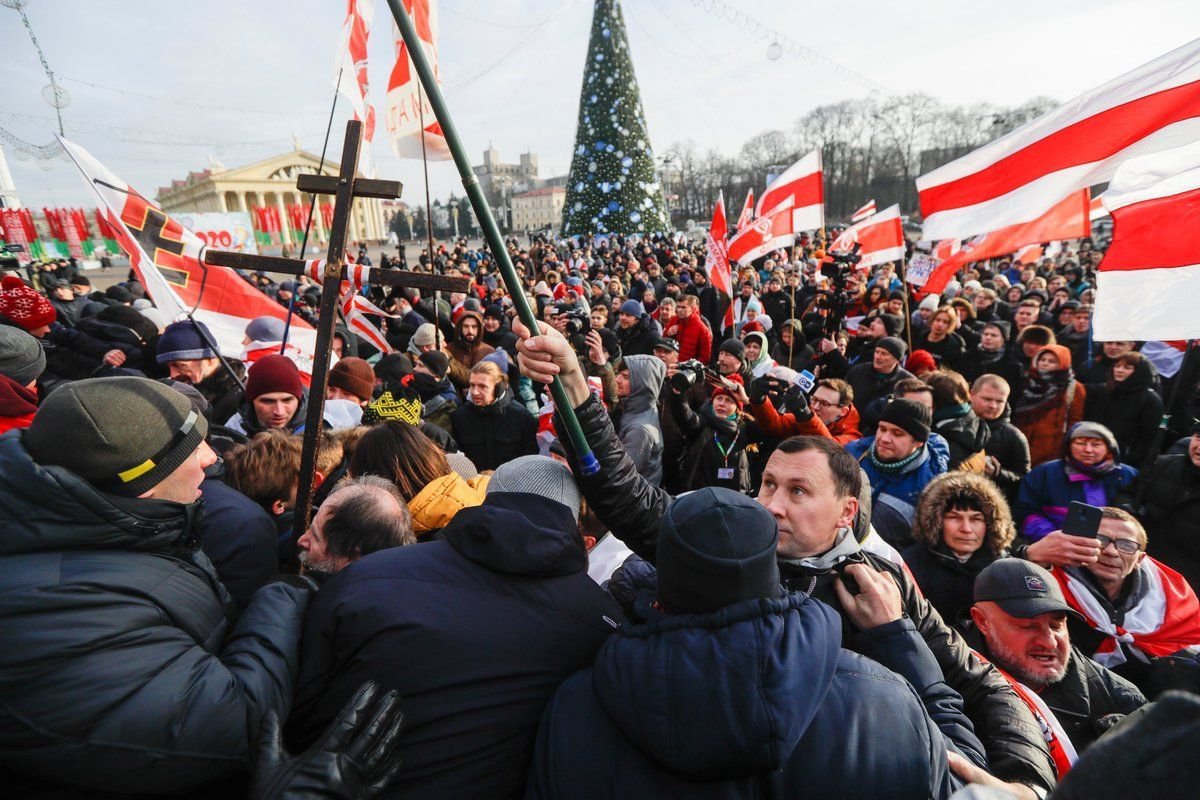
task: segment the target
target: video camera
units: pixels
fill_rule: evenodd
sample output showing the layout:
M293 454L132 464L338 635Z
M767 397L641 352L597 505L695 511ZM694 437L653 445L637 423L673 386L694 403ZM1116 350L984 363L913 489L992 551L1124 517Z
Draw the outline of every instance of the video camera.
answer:
M557 316L566 316L564 335L578 354L582 355L586 354L588 347L585 336L591 331L590 316L586 311L573 304L557 303L555 307Z
M862 245L856 241L849 252L828 252L831 262L821 264L821 273L829 279L830 288L821 290L818 294L817 307L829 309L824 322L822 336L830 338L838 331L852 301L848 288L848 280L862 260L860 252Z
M686 361L680 362L676 365L676 373L670 377L670 383L673 389L681 394L691 387L707 380L718 380L719 374L710 369L701 361L692 359Z

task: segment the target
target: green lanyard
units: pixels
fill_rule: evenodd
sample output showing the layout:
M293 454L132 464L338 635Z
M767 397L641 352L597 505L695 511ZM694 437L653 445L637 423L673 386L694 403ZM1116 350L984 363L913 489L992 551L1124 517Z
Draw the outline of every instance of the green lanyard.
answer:
M734 450L738 437L740 434L740 430L735 430L735 434L729 445L728 449L722 446L718 434L714 431L714 443L723 457L725 466L728 467L728 462L729 454Z

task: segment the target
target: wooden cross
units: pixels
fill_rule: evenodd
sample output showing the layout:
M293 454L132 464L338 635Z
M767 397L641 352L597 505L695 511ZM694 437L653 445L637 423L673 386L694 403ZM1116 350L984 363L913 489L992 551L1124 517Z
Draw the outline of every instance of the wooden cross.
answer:
M402 187L400 181L356 178L363 122L351 119L347 125L338 177L304 174L297 177L297 189L307 193L336 195L318 315L317 334L305 426L295 517L295 536L305 533L309 523L315 473L314 467L319 435L322 429L325 395L333 334L337 320L337 305L342 282L345 278L344 256L353 198L360 197L395 199L401 195ZM205 249L204 263L238 269L267 271L300 276L308 273L307 262L302 260ZM376 270L371 273L372 283L437 291L469 292L471 279L467 277L451 277L398 270Z

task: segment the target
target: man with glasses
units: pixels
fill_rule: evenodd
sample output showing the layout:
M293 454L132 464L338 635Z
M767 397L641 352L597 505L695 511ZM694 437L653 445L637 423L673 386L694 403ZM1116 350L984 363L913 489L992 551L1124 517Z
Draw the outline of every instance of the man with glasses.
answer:
M1144 689L1158 660L1200 646L1200 601L1182 576L1145 554L1147 535L1140 522L1126 511L1106 506L1094 542L1100 546L1097 557L1083 566L1053 563L1051 571L1069 603L1083 618L1069 621L1071 638L1086 654Z
M841 379L823 379L818 382L811 396L807 398L807 408L802 408L790 399L788 403L789 411L782 413L778 412L768 395L751 394L752 410L758 423L768 435L780 439L795 435L816 435L831 438L844 445L863 437L859 427L859 414L853 403L854 396L852 387Z

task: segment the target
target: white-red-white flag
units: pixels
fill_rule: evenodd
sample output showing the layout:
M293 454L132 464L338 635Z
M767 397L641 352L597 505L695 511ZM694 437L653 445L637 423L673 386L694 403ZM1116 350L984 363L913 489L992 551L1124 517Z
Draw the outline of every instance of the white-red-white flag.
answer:
M1119 164L1133 157L1171 149L1200 139L1200 38L1076 98L1004 136L917 179L925 236L932 239L961 237L1033 220L1070 194L1111 179Z
M763 217L756 218L747 228L736 235L728 244L728 259L740 265L747 264L775 250L792 246L795 240L792 223L792 206L786 205Z
M874 199L871 199L860 208L852 214L850 220L852 224L860 222L875 214L876 212L876 204Z
M731 327L734 323L732 303L732 276L727 251L727 238L728 228L722 191L714 209L712 221L706 240L705 268L712 286L718 290L724 292L729 301L724 320L726 327Z
M755 211L756 218L761 218L781 208L790 208L792 212L790 219L792 232L815 230L824 227L823 181L820 150L816 149L803 157L775 179L759 199Z
M349 100L354 113L354 118L363 122L363 143L360 154L360 169L367 177L375 177L377 172L370 150L376 123L374 106L369 103L368 92L367 48L371 22L374 11L374 0L347 0L347 13L334 65L334 84L336 89Z
M1109 211L1103 206L1103 196L1092 197L1089 212L1090 221L1094 222L1099 219L1109 216Z
M753 188L749 188L743 206L735 225L735 232L742 230L752 222L754 218L754 193Z
M285 320L287 310L250 285L231 269L203 263L204 241L163 212L105 167L80 146L59 137L60 142L80 171L85 183L97 202L99 215L107 224L153 302L174 320L184 317L189 310L209 327L222 353L232 357L242 352L246 326L253 319L265 315ZM315 347L316 331L299 318L293 316L289 340L307 357L311 374L311 358Z
M851 252L856 244L862 245L857 253L861 259L858 266L861 270L884 263L901 259L905 253L905 243L899 209L898 205L893 205L855 225L850 226L837 237L829 247L829 252Z
M1102 198L1113 219L1113 239L1098 269L1094 330L1095 340L1163 340L1200 338L1200 248L1200 142L1130 160L1119 167Z
M389 78L385 107L385 122L394 152L400 157L422 159L422 136L425 144L425 157L429 160L446 160L451 158L450 150L426 96L420 86L420 81L398 28L393 21L393 30L397 56ZM440 85L441 79L437 53L438 14L435 0L402 0L412 19L424 52Z

